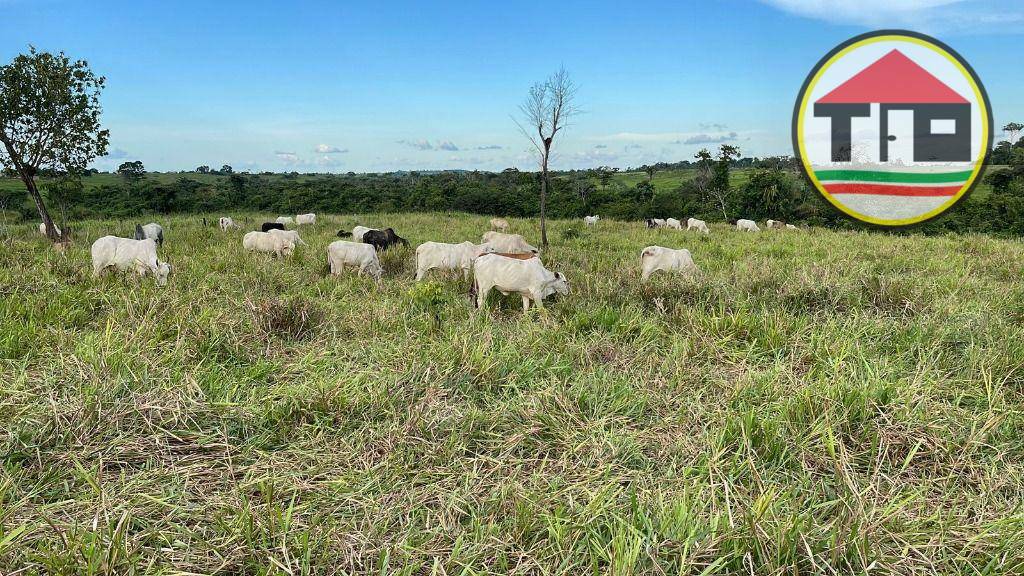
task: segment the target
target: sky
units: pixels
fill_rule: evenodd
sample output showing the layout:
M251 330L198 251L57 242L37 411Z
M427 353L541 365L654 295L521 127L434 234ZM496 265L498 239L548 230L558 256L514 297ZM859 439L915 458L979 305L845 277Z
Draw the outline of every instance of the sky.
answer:
M536 154L514 120L530 87L564 66L578 87L576 101L581 111L555 142L554 168L623 167L691 159L697 150L732 143L748 156L793 154L789 134L794 101L807 72L835 45L861 32L897 27L932 34L962 54L981 77L990 98L997 127L1024 119L1024 75L1019 74L1024 25L1024 2L979 0L672 0L660 2L493 2L227 1L211 2L0 0L0 64L33 46L83 59L108 80L101 98L104 126L112 132L109 154L93 165L107 171L128 160L141 160L148 170L173 171L231 164L236 171L379 172L402 170L537 168Z

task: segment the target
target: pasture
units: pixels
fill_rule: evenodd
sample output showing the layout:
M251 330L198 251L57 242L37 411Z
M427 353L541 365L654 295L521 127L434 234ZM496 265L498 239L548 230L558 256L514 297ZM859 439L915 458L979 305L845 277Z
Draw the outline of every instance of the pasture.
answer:
M12 225L0 239L0 426L4 432L0 476L0 572L63 574L648 574L935 573L1008 574L1024 572L1024 297L1022 244L980 236L909 236L827 231L741 233L714 223L709 236L606 220L589 229L580 222L553 221L544 263L569 277L571 291L524 315L518 297L492 297L488 311L475 313L462 278L431 272L428 283L415 284L414 246L425 241L479 241L487 216L428 214L318 216L317 225L299 229L307 244L285 261L242 251L241 235L276 215L233 214L242 230L203 228L199 216L145 217L163 223L167 240L159 254L175 267L165 289L130 275L91 279L89 243L103 234L130 236L136 220L76 222L77 242L60 254L30 224ZM383 254L384 280L328 275L325 251L337 228L390 225L413 245ZM639 252L648 244L689 249L702 273L692 280L661 274L639 285ZM510 219L514 231L539 244L536 222Z

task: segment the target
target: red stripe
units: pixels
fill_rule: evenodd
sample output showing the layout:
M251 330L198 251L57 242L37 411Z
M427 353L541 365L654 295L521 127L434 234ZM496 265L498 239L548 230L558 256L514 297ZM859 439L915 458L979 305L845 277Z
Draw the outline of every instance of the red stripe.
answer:
M945 196L953 196L961 190L962 185L950 186L913 186L855 183L837 183L835 184L824 184L825 189L831 194L863 194L928 197Z

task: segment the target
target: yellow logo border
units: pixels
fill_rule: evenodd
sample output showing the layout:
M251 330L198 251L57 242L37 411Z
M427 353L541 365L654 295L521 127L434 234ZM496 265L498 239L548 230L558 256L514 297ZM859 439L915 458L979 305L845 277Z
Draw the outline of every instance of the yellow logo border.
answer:
M857 220L880 226L894 227L905 226L924 222L941 214L959 202L975 185L986 162L991 146L991 110L988 99L979 79L962 58L951 49L935 39L915 32L896 30L870 33L856 37L839 46L816 65L801 89L797 104L794 138L797 145L797 153L806 174L820 194L837 209ZM982 130L982 141L972 174L957 193L940 206L924 214L912 218L892 219L881 219L861 214L845 206L831 195L817 178L806 153L803 132L805 113L808 108L808 100L819 80L832 64L852 51L864 46L883 41L904 41L916 44L932 50L953 63L970 84L974 92L975 98L981 108Z

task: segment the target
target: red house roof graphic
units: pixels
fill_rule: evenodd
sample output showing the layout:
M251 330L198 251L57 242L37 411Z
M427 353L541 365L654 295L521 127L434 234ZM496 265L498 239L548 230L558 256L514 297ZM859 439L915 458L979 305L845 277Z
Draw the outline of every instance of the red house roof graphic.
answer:
M897 104L968 104L967 100L895 48L890 52L818 100L817 103L828 104L878 103Z

